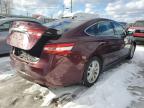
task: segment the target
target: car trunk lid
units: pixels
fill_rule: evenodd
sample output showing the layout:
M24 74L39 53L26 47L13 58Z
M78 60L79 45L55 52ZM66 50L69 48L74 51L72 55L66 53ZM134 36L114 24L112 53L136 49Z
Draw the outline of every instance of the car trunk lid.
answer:
M30 62L34 62L38 61L40 57L42 52L45 45L45 44L50 43L50 40L54 40L58 39L61 35L62 34L58 35L57 32L57 30L42 26L42 25L35 23L28 24L30 23L28 22L19 22L18 20L18 24L14 24L10 30L10 34L7 39L7 43L12 46L13 46L12 54L13 54L24 61Z
M44 27L37 23L33 22L21 21L16 21L18 22L14 22L14 23L11 29L10 28L10 33L8 39L7 38L7 43L12 46L15 47L26 50L28 50L32 49L33 45L34 47L35 45L42 36L43 34L47 29L48 28Z

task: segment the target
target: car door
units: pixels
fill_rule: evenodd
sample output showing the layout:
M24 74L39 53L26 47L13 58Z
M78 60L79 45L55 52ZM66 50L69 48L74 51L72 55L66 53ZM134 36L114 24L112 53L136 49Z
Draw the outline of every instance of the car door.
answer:
M108 20L109 21L105 20L107 21L100 21L94 25L90 27L86 30L87 34L96 38L96 42L99 41L99 43L100 43L98 48L97 49L96 53L99 53L102 57L104 61L103 62L104 66L108 65L112 63L118 59L119 57L120 44L122 42L119 40L120 39L116 37L114 33L114 29L110 21Z
M98 32L97 37L101 37L103 41L104 42L102 46L101 46L103 50L103 58L105 59L104 64L107 65L108 65L114 62L119 59L119 53L121 49L122 46L120 45L122 44L121 40L117 37L115 36L114 27L113 27L111 22L109 21L102 21L104 22L100 22L98 27L99 31L98 29L99 33Z
M4 22L6 23L2 23L0 26L0 54L4 54L9 52L10 50L10 46L6 43L6 39L9 33L9 29L11 25L11 22Z
M130 46L130 41L128 40L130 40L129 36L126 35L126 31L125 30L119 23L113 21L112 24L114 28L115 34L115 38L116 36L119 40L120 50L118 56L119 54L119 58L126 56L128 54Z

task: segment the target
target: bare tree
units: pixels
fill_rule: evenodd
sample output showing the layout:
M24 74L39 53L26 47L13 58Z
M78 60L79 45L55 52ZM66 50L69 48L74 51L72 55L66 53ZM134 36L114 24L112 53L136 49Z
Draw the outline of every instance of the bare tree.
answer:
M2 0L0 0L0 15L2 12Z
M11 0L0 0L0 6L1 10L0 8L1 14L9 15L10 14L11 6L11 2L12 4Z

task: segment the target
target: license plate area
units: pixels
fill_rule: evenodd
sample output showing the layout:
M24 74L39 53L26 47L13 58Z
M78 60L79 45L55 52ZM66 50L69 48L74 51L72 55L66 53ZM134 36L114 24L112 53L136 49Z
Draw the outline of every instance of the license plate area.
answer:
M40 61L38 60L40 59L29 54L22 50L21 49L19 56L19 58L27 62L34 62L32 63L37 62Z
M12 53L17 57L23 61L27 63L36 63L41 59L37 57L32 55L32 54L29 53L29 51L21 50L23 49L14 48L13 49Z

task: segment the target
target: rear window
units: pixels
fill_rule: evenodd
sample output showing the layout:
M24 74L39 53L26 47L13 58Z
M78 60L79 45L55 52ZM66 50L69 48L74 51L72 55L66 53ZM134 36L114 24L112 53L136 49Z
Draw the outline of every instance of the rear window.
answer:
M87 21L81 20L56 20L58 21L54 21L49 23L47 23L43 25L49 28L51 28L65 32L69 31L69 30L79 26L85 22Z
M144 21L138 21L132 26L144 27Z

